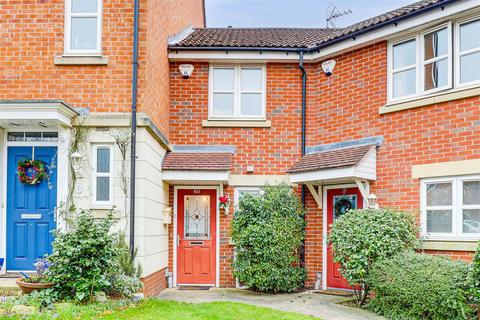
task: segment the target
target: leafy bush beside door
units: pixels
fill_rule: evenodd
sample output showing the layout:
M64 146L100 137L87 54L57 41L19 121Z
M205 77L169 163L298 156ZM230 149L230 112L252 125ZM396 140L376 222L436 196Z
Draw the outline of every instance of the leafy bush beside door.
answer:
M246 194L240 198L232 224L232 238L236 247L236 255L233 263L234 275L241 283L251 288L265 292L291 292L300 287L305 279L306 275L305 269L298 264L298 255L300 247L305 235L304 226L304 209L298 197L289 186L282 185L280 186L268 186L264 188L264 192L258 195Z
M418 231L413 218L410 214L389 209L364 209L349 211L333 223L328 239L333 248L333 260L341 265L341 273L354 288L355 295L358 305L364 305L370 289L366 279L374 262L387 258L406 250L412 250L417 247L418 243L417 235Z

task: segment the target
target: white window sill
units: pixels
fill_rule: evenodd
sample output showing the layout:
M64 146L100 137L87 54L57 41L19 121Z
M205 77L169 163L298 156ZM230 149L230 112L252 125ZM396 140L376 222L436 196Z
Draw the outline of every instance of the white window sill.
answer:
M476 251L478 244L478 240L433 240L429 239L422 242L422 249L427 250L439 250L450 251L448 250L455 251Z
M477 85L476 87L460 88L440 92L426 96L422 96L411 99L405 101L397 102L391 102L380 108L379 114L385 114L425 106L431 105L439 103L451 101L459 99L471 97L480 95L480 86Z
M228 127L232 128L234 127L243 128L271 128L271 120L202 120L202 127L222 127L226 128Z
M64 55L62 56L55 56L54 59L54 64L57 65L108 65L109 58L107 56L95 55L75 56Z

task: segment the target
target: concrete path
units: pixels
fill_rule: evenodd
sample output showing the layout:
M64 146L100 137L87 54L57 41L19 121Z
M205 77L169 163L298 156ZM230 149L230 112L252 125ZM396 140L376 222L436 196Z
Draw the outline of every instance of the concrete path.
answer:
M17 287L16 282L16 278L6 277L0 277L0 287L8 287L6 288L13 287Z
M158 297L163 300L171 300L194 303L206 302L223 301L236 302L271 308L277 310L300 313L320 318L324 320L359 320L384 319L368 311L337 304L349 298L308 292L291 294L276 294L278 295L256 293L251 291L238 289L231 289L213 288L207 291L196 290L192 291L172 289L165 289Z

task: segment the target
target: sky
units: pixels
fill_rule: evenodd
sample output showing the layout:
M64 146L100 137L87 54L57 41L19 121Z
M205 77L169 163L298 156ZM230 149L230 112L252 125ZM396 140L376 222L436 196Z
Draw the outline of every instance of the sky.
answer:
M330 3L334 4L338 9L350 9L352 13L335 20L335 27L344 27L402 6L415 2L416 0L206 0L206 9L207 27L225 27L229 26L236 27L326 27L326 10Z

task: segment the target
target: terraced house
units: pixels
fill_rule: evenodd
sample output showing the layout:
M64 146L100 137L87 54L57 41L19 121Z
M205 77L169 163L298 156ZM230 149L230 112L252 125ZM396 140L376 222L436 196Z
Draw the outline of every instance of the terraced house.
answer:
M0 5L3 44L0 48L0 166L1 211L0 256L7 259L1 273L31 269L33 260L51 250L50 230L64 225L65 206L91 210L100 218L112 209L130 241L139 250L138 259L143 267L147 294L155 294L167 285L238 286L230 268L236 248L230 238L230 224L236 203L246 193L258 193L265 184L288 183L298 192L308 210L306 236L301 259L308 272L306 287L349 289L325 242L329 224L350 208L393 207L412 212L418 217L425 251L470 260L480 236L480 6L479 0L424 0L342 29L265 28L205 28L204 7L202 0L141 0L137 3L109 0L12 1ZM49 173L49 180L33 186L19 180L18 160L43 160ZM231 200L228 208L220 208L218 197L228 195Z
M308 208L306 236L303 259L308 272L307 287L349 288L332 259L326 240L329 224L347 209L369 206L394 207L417 214L426 251L450 256L456 259L470 259L480 234L480 3L476 1L424 0L341 29L235 28L198 28L170 45L170 141L173 147L163 163L163 178L170 186L170 201L174 208L174 220L170 232L169 270L173 270L174 284L204 284L222 286L236 286L230 265L235 249L229 238L230 224L235 204L244 193L258 192L263 185L286 182L298 187ZM219 211L211 198L227 193L234 201L228 212ZM193 70L185 78L179 70Z

